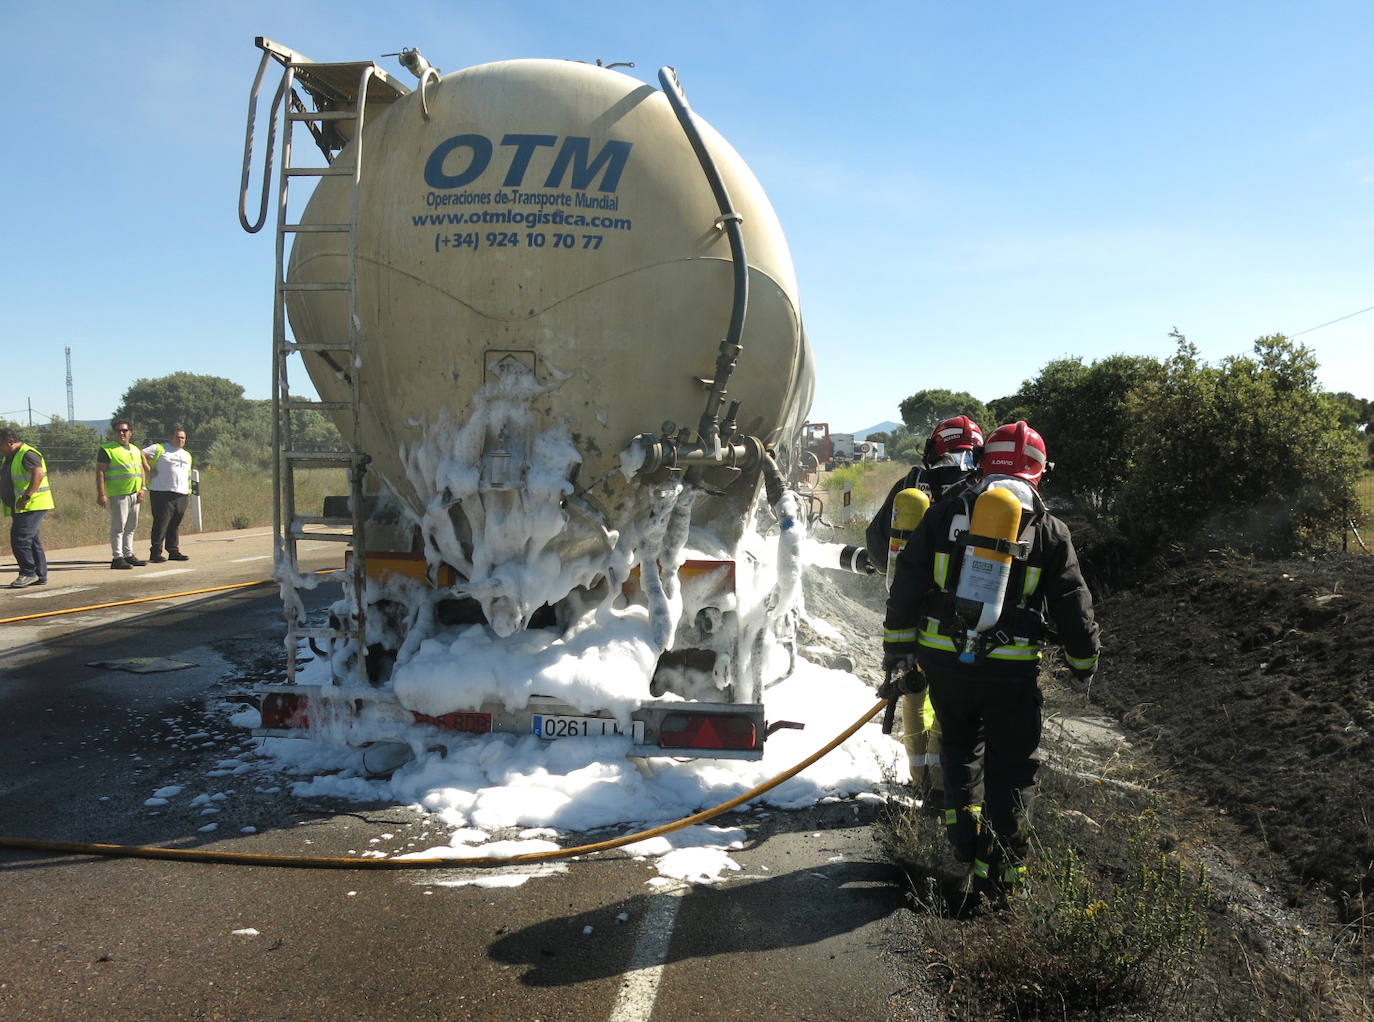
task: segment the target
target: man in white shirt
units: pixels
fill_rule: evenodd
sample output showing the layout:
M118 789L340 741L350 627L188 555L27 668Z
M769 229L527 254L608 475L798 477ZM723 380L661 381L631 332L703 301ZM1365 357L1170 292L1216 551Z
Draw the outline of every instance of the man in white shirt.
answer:
M185 561L190 559L179 549L179 528L187 507L191 481L192 456L185 450L186 434L185 429L175 428L168 444L154 444L144 449L151 471L149 486L153 516L150 562ZM166 556L162 555L165 543Z

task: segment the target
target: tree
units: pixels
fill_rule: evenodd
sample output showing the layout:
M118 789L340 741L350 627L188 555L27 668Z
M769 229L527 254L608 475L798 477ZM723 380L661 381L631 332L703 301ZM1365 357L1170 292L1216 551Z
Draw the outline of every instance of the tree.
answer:
M1177 331L1178 351L1158 372L1143 381L1127 395L1128 430L1122 441L1132 453L1117 503L1119 524L1125 533L1148 548L1162 539L1191 539L1261 552L1286 554L1302 548L1330 545L1357 511L1355 486L1364 452L1355 429L1341 424L1337 402L1316 390L1317 362L1310 350L1277 333L1254 341L1254 357L1231 357L1215 368L1198 361L1196 349Z
M271 469L273 456L273 434L271 401L245 401L245 410L236 420L216 419L206 424L206 433L214 439L202 448L205 463L218 468Z
M1317 363L1311 351L1279 334L1257 338L1250 356L1229 357L1216 366L1206 364L1182 332L1172 331L1177 351L1166 361L1118 354L1086 366L1078 357L1052 361L1016 395L993 403L1000 410L1015 411L1043 434L1055 470L1045 482L1046 494L1068 493L1080 510L1092 513L1140 554L1150 554L1164 543L1217 546L1278 555L1333 545L1357 510L1355 484L1367 453L1367 438L1355 423L1366 408L1352 397L1322 394L1317 388Z
M968 393L937 389L919 391L903 400L898 407L907 430L923 443L935 425L944 419L960 415L968 415L982 426L989 417L988 410L983 403Z
M1034 381L1023 384L1016 411L1043 435L1054 467L1048 485L1055 492L1069 493L1086 510L1096 513L1105 511L1133 468L1133 450L1123 439L1128 433L1131 415L1129 396L1161 372L1160 363L1150 358L1115 355L1087 366L1075 357L1049 362Z
M100 435L89 426L70 422L55 416L51 421L33 430L34 438L32 442L43 454L49 469L54 472L77 471L94 468L97 452L101 443Z
M1374 416L1374 402L1367 399L1358 398L1349 392L1340 392L1329 395L1337 405L1342 423L1352 425L1369 427Z
M246 412L237 422L215 421L207 425L207 431L216 437L205 451L205 462L215 466L270 470L274 457L272 411L271 401L266 400L245 402ZM341 451L346 449L339 431L330 420L318 411L303 410L292 413L293 446L299 451Z
M872 433L867 436L869 440L885 444L885 456L890 460L916 462L920 461L924 445L924 437L916 437L903 427L896 427L892 431Z
M188 434L188 446L197 451L207 452L217 438L219 429L237 424L249 414L251 404L243 397L244 387L230 380L214 376L178 372L161 378L136 380L126 391L113 417L130 419L136 440L141 446L166 438L172 429L182 426Z
M1021 391L1015 394L994 399L987 404L988 412L987 421L978 420L985 432L989 432L1001 425L1031 418L1031 414L1028 409L1024 392L1030 383L1023 382Z
M1363 437L1366 451L1365 464L1366 469L1374 469L1374 429L1371 429L1371 421L1374 417L1374 401L1358 398L1347 391L1329 395L1340 418L1341 424L1357 428Z
M86 426L69 422L55 416L50 422L32 427L9 420L0 419L0 428L11 428L23 439L41 452L50 472L58 473L93 468L101 440L96 431Z

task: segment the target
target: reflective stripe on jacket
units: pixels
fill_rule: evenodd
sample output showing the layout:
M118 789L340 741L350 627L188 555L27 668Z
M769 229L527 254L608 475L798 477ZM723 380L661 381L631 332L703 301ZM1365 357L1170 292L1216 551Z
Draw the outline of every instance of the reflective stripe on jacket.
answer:
M938 668L977 669L987 674L1015 676L1035 675L1045 640L1060 642L1070 665L1077 671L1096 663L1099 631L1093 616L1091 597L1081 573L1068 528L1047 510L1026 524L1020 538L1028 544L1024 560L1015 561L1000 616L992 628L977 637L982 654L977 665L960 664L957 657L968 634L953 612L958 572L964 549L959 537L967 530L971 493L946 499L930 509L897 560L884 626L886 639L914 639L917 659Z

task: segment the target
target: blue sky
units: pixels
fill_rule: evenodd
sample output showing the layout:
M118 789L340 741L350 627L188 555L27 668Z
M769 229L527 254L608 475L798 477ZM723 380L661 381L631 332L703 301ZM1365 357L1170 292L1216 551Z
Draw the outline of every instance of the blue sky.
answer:
M230 377L255 399L270 396L272 233L245 234L236 216L247 100L259 55L253 37L263 34L318 60L368 59L416 45L441 69L524 56L636 62L632 74L655 85L659 66L675 65L694 109L733 143L766 188L789 240L819 375L811 419L848 431L897 417L901 398L924 388L967 390L984 401L1013 392L1052 358L1170 354L1175 326L1211 361L1248 353L1256 336L1285 331L1315 350L1324 386L1374 399L1373 312L1374 276L1374 109L1367 64L1374 47L1374 4L1351 2L1073 3L604 3L587 8L552 2L452 3L21 4L0 4L0 26L14 51L8 85L12 138L2 167L5 222L0 298L7 369L0 383L0 417L67 415L64 348L71 346L77 419L107 417L132 380L182 370ZM380 61L409 84L393 57Z

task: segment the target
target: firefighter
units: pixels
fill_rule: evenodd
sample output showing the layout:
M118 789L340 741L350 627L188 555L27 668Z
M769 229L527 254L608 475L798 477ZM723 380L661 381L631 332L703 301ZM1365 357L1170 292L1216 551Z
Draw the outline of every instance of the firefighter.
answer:
M1023 421L1000 427L987 437L979 482L931 507L896 560L884 628L884 667L910 687L924 678L942 728L945 828L956 858L970 865L971 890L1001 903L1023 877L1042 726L1042 697L1037 678L1043 643L1052 638L1060 644L1073 676L1090 683L1097 665L1099 644L1092 603L1067 526L1046 509L1038 488L1048 463L1043 438ZM1010 527L1005 537L979 535L980 515L986 507L1009 508ZM1000 567L1000 593L987 584ZM913 659L921 668L919 675L909 673Z
M899 492L911 488L920 489L934 502L966 485L976 474L976 467L983 450L983 436L979 425L966 414L941 420L933 429L925 445L922 464L914 467L894 485L866 530L866 544L870 561L878 570L888 574L894 503ZM937 715L927 689L902 700L903 738L908 757L911 781L923 806L937 810L942 804L944 783L941 765L940 727Z
M894 485L866 530L866 545L871 563L880 572L888 571L889 545L893 503L897 493L908 488L921 488L935 502L973 478L983 450L983 435L979 425L966 414L944 419L936 425L926 443L921 465L913 466L906 475Z

